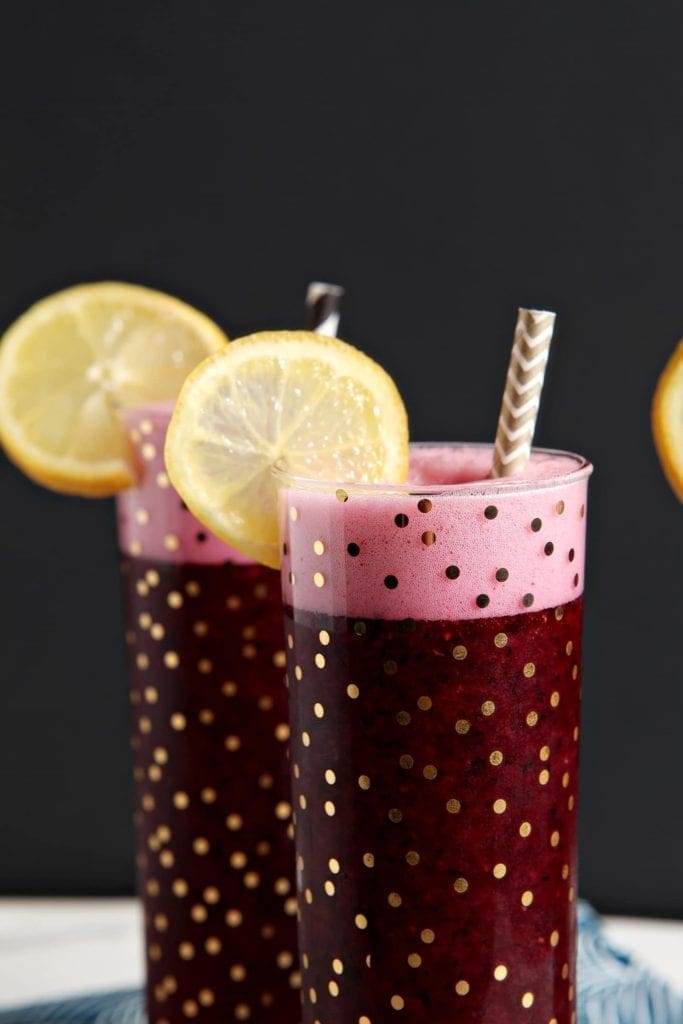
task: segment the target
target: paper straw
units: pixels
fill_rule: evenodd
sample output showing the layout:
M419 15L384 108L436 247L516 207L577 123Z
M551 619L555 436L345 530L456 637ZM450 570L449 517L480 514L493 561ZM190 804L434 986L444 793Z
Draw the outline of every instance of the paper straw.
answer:
M343 288L337 285L321 282L311 282L308 287L306 298L306 329L332 337L336 336L339 324L340 314L339 309L341 300L345 293Z
M539 406L541 393L556 314L552 312L519 308L505 388L500 411L495 442L492 472L493 477L509 476L522 472L529 459Z

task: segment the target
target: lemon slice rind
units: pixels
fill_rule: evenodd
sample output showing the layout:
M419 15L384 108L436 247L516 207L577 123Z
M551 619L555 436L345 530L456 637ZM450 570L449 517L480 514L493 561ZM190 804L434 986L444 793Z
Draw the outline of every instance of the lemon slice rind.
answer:
M658 381L653 400L652 411L652 428L655 445L664 473L672 489L680 501L683 502L683 339L674 351Z
M408 434L406 413L396 386L386 372L368 356L343 341L303 331L263 332L233 341L224 351L208 358L193 371L181 390L167 434L165 458L170 479L194 515L223 540L256 560L277 569L281 559L277 537L277 485L271 468L282 460L291 472L312 478L356 482L404 481L408 467Z
M135 483L135 470L119 411L139 405L174 399L187 373L204 357L227 344L227 337L208 317L175 297L141 286L118 282L98 282L74 286L40 300L9 326L0 344L0 438L9 457L36 483L61 492L93 497L108 496Z

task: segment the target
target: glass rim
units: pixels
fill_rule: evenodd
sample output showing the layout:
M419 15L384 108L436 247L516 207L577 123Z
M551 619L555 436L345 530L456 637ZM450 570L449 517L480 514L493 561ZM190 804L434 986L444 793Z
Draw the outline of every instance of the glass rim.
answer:
M507 493L527 493L570 485L590 477L594 468L591 462L583 456L571 451L541 447L532 447L530 454L564 458L576 464L571 470L542 477L526 477L514 476L448 483L422 484L408 481L398 484L312 478L289 470L285 459L280 459L270 468L279 486L305 490L328 491L342 490L346 492L370 495L392 494L425 495L489 495ZM494 444L487 442L411 442L409 446L411 452L417 449L436 449L440 448L474 450L493 450Z

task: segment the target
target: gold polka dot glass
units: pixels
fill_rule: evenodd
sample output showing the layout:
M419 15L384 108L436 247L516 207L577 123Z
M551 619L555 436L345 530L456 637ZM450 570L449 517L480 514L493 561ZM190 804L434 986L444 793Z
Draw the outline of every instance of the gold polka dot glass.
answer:
M304 1024L384 1024L397 1018L420 1024L526 1021L530 1024L572 1024L575 981L576 802L586 491L591 467L577 456L536 450L524 479L488 481L492 450L482 446L417 446L412 451L411 485L391 487L306 481L278 471L288 669L303 1005Z
M130 416L131 439L140 463L140 484L118 498L118 525L122 551L132 714L139 885L145 913L148 1024L185 1024L190 1019L215 1024L237 1020L294 1024L300 1020L296 942L296 906L287 742L289 734L284 676L285 660L279 580L276 572L246 561L206 532L187 510L169 484L163 464L163 446L169 411L157 406Z

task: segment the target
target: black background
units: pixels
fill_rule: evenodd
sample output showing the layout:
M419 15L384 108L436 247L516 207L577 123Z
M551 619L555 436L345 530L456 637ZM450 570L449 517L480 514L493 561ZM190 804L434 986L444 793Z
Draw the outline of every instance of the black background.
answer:
M683 328L683 14L675 2L540 3L474 0L357 3L203 2L31 3L7 0L0 15L0 327L4 328L36 298L74 282L115 277L175 292L215 317L231 335L262 326L300 326L305 285L311 277L338 281L348 288L341 333L382 361L403 391L415 439L492 439L517 304L557 309L560 316L536 441L585 452L598 467L592 483L584 702L581 882L583 892L602 909L672 915L683 913L683 825L681 791L683 513L661 476L650 438L649 405L657 376ZM125 893L133 887L130 775L120 606L112 503L73 500L35 488L3 459L1 477L0 885L6 893Z

